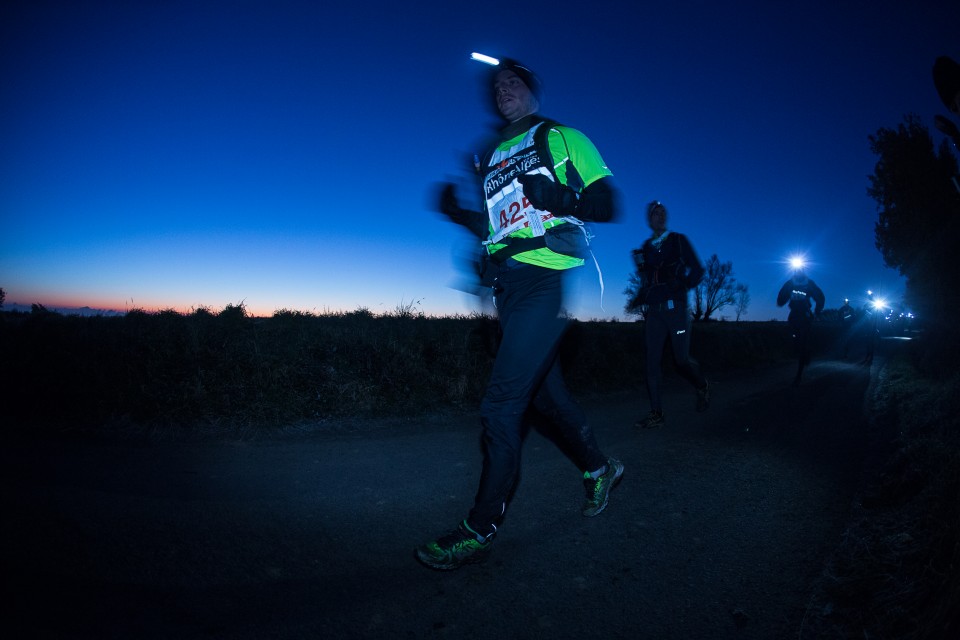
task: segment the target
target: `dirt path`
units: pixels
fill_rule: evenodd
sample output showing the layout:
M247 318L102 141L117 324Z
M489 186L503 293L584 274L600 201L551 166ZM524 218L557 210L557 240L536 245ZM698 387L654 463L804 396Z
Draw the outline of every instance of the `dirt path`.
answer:
M706 414L694 414L692 393L674 378L667 381L667 428L637 433L630 426L646 405L640 394L585 403L603 449L625 461L626 473L606 512L591 520L581 517L582 486L574 466L540 433L532 432L526 441L523 478L489 562L448 573L428 571L413 560L413 546L455 525L470 505L480 470L476 416L295 435L269 441L8 443L2 447L4 626L19 638L658 638L797 638L812 583L843 529L858 482L867 428L862 407L871 376L862 366L815 361L802 387L790 387L792 368L715 375L714 404Z

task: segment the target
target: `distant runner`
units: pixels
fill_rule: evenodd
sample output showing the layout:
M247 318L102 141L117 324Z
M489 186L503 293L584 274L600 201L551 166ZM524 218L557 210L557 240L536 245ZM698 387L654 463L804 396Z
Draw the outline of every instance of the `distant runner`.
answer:
M777 305L781 307L789 303L788 323L791 329L798 361L797 371L793 384L799 386L804 369L810 363L809 336L814 319L819 318L825 303L825 297L821 289L806 274L802 263L796 263L792 277L782 287L777 296Z
M641 280L638 295L632 304L639 305L645 320L646 371L650 410L649 414L635 423L635 428L656 428L665 425L661 394L662 381L661 360L665 344L669 341L678 371L697 391L696 411L705 411L710 405L710 385L701 372L699 365L689 354L692 320L689 308L689 291L698 285L704 274L704 269L687 236L667 230L667 210L660 201L652 201L647 208L647 221L653 235L632 253Z

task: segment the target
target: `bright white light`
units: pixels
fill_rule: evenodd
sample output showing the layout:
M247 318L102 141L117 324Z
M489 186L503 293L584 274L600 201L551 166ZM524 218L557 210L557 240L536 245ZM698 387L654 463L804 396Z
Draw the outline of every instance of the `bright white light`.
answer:
M885 308L886 304L885 300L878 298L873 301L872 304L874 308L879 310Z
M500 61L496 58L479 53L473 52L471 55L471 59L493 66L498 66Z
M798 256L790 257L790 264L793 269L796 270L802 269L805 265L805 261L804 261L803 257Z

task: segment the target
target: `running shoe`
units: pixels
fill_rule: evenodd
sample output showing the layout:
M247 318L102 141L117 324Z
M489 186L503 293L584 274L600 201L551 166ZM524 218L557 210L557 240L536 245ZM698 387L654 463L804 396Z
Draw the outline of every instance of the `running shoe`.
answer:
M634 427L640 429L649 429L663 427L665 424L665 420L662 411L652 411L644 418L640 419L635 422Z
M586 491L586 501L581 513L586 517L594 517L604 510L608 503L610 491L618 484L624 471L624 467L621 462L610 457L607 462L607 470L597 478L592 478L589 472L584 472L584 484Z
M469 563L477 563L485 560L493 544L493 538L496 532L483 536L472 530L464 519L456 529L434 541L420 546L415 549L415 555L420 562L431 568L439 570L452 570Z

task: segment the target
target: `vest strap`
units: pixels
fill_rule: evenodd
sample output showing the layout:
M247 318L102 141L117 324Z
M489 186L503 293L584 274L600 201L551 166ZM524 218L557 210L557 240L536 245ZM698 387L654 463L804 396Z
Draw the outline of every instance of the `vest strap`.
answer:
M527 238L509 237L504 239L505 246L495 252L489 254L489 259L498 264L501 264L510 258L521 253L547 247L545 236L535 236Z

